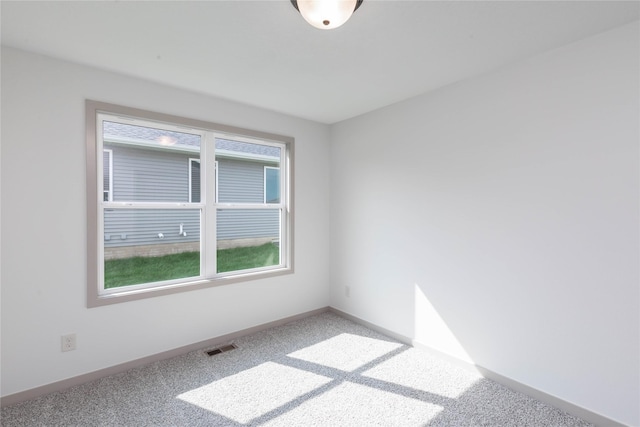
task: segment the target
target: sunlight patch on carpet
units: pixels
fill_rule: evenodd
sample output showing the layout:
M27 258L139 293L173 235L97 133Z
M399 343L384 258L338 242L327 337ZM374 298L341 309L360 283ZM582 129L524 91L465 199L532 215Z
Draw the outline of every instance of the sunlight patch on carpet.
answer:
M310 420L314 420L314 425L331 426L350 426L354 425L365 426L399 426L408 427L425 425L443 411L442 407L434 404L414 399L408 399L404 396L357 384L346 382L320 395L305 401L300 405L268 422L263 426L297 426L308 425Z
M400 343L380 340L347 333L343 333L336 336L287 355L290 357L349 372L359 368L368 363L402 346Z
M399 354L379 364L364 372L362 376L404 386L449 398L458 398L483 378L478 374L472 373L461 368L456 368L444 361L431 356L425 352L418 349L411 349ZM411 371L406 371L405 366L413 366Z
M207 410L217 413L240 423L246 423L284 405L309 392L314 390L331 381L329 378L272 362L267 362L262 364L179 395L179 399Z

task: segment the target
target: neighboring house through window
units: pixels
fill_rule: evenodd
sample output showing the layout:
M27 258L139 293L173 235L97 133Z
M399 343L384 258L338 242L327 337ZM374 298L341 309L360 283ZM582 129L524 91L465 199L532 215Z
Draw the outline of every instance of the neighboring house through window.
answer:
M200 186L200 182L201 178L200 173L200 160L191 158L189 160L189 203L199 203L201 199Z
M103 152L103 201L112 201L112 186L113 164L113 157L112 150L104 149Z
M87 101L87 126L95 131L88 142L87 168L88 204L88 306L95 306L184 290L292 272L292 202L289 193L291 163L293 156L293 139L122 107ZM241 257L239 250L250 254Z

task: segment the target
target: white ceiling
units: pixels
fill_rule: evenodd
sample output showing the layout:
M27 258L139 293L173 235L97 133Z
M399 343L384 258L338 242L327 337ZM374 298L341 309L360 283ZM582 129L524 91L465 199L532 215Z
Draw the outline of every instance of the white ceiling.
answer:
M458 81L638 19L640 3L636 1L418 1L366 0L343 27L327 31L316 29L307 24L287 0L269 1L73 1L17 2L3 0L1 4L2 44L175 86L324 123L334 123Z

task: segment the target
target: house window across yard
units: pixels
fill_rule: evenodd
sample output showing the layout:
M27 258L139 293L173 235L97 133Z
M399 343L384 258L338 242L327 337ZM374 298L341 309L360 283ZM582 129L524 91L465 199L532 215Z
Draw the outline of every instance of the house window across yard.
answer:
M265 166L264 171L264 203L279 203L280 199L280 189L279 168Z
M95 306L292 272L292 203L290 189L294 139L91 101L87 101L88 289L88 306Z
M200 159L189 159L189 202L196 203L200 203L200 179L201 181L200 172Z
M103 153L103 201L107 202L112 200L112 176L113 172L112 159L112 151L104 148Z

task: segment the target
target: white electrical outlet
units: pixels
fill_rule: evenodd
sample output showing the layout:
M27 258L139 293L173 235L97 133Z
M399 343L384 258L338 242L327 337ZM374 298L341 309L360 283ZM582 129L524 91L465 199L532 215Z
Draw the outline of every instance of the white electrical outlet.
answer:
M345 297L349 298L350 296L350 287L348 286L346 286L344 287Z
M63 352L75 350L76 348L76 334L66 334L68 335L63 335L61 338L61 349Z

